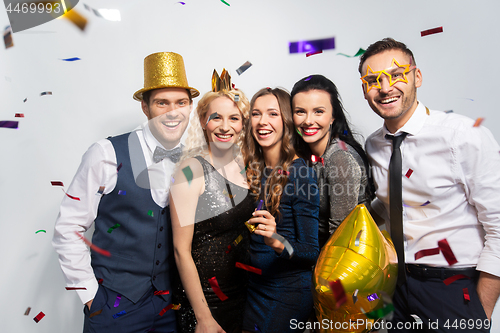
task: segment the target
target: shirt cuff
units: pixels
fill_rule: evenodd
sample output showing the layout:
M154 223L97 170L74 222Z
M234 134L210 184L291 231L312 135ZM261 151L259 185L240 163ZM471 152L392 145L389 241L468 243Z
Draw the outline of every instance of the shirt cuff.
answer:
M476 270L488 273L498 277L500 277L500 268L499 261L500 261L497 257L493 257L489 255L484 255L484 254L479 258Z
M77 284L79 285L67 286L68 287L83 287L87 289L83 290L76 290L78 295L80 298L83 304L87 303L88 301L93 300L97 292L99 285L96 279L92 277L92 279L82 283Z

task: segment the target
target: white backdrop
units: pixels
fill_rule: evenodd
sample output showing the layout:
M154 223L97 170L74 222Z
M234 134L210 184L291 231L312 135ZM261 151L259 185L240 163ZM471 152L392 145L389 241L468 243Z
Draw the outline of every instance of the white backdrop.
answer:
M417 63L423 74L423 85L418 91L418 98L431 108L449 110L475 118L485 117L483 124L491 129L496 139L500 141L499 113L497 109L495 57L500 52L500 27L497 23L498 1L423 0L419 1L374 0L227 0L229 7L219 0L184 0L185 6L173 0L84 0L75 8L90 21L83 33L65 19L57 19L26 31L13 34L14 47L0 50L0 120L20 120L19 130L0 128L0 247L2 272L0 278L0 332L80 332L83 320L82 305L74 291L67 291L51 242L54 224L63 192L49 183L58 179L68 186L79 164L81 156L92 143L102 138L130 131L146 119L132 94L143 85L143 58L152 52L175 51L184 57L190 85L204 93L209 90L213 69L228 68L235 84L250 97L261 87L282 86L289 90L298 79L317 72L331 78L337 85L356 131L365 137L382 125L381 119L373 113L363 98L357 68L359 59L339 56L338 52L354 55L360 47L365 48L374 41L389 36L405 42L415 53ZM336 48L310 57L288 53L288 41L335 37ZM120 9L121 22L103 20L84 8L84 3L93 8ZM420 38L420 31L443 26L443 33ZM254 65L239 77L234 71L247 60ZM10 24L4 8L0 12L0 29ZM500 310L496 309L494 331L500 332ZM47 315L37 324L31 319L41 310ZM59 59L79 57L81 61L67 62ZM53 96L39 96L42 91L53 91ZM23 316L27 306L32 308L30 316ZM14 118L15 113L24 113L26 118ZM41 229L48 231L34 234Z

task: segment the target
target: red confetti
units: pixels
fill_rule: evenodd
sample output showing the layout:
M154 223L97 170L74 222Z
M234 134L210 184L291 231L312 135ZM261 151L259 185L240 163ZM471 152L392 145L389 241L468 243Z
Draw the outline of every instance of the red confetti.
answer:
M465 279L470 279L470 277L462 274L459 274L452 276L444 280L443 283L447 286L456 281L457 280L467 278Z
M440 253L440 249L438 246L437 248L427 249L421 250L415 253L415 260L417 260L421 258L426 256L435 255Z
M278 173L281 174L283 174L287 176L289 175L289 172L281 169L278 169Z
M341 141L343 140L338 140L338 143L342 150L347 151L348 151L348 149L345 143L346 142Z
M65 194L70 198L74 200L80 201L80 198L72 196L67 193Z
M15 117L17 117L24 118L24 114L22 113L15 113Z
M413 170L412 169L408 169L407 173L404 175L408 178L410 178L411 174L412 176Z
M65 287L66 290L87 290L86 287Z
M31 310L31 307L28 307L25 312L24 315L27 316L28 316Z
M239 263L241 262L236 262L235 265L235 267L243 269L248 271L251 272L255 273L259 275L262 275L262 270L245 264Z
M42 312L40 312L37 316L32 319L37 323L46 315Z
M329 282L330 286L331 289L336 300L336 308L339 308L342 304L346 302L347 298L345 292L345 291L340 281L340 279L335 280L337 281L333 281Z
M102 278L98 280L98 284L102 284L103 283L103 279Z
M93 244L83 236L77 232L75 230L75 234L81 238L92 250L96 252L105 256L110 257L111 255L109 251L101 249Z
M171 309L176 310L178 310L180 308L180 304L176 305L172 304L169 304L169 305L162 309L160 313L158 314L161 316L163 316L167 311Z
M54 186L60 186L64 187L63 182L61 181L51 181L51 185Z
M306 57L308 57L314 55L319 54L323 52L323 50L317 50L319 51L314 51L306 53Z
M468 290L468 288L463 288L463 292L464 298L465 300L470 301L470 296Z
M211 284L212 289L222 302L229 298L224 294L220 288L216 278L215 276L209 279L210 286Z
M117 172L119 172L122 167L122 163L120 163L120 164L117 168Z
M479 127L484 120L485 119L480 117L478 118L477 118L473 126L474 127Z
M438 241L438 245L445 258L450 266L458 262L446 239L441 239L443 240Z
M314 162L321 162L324 167L324 159L321 157L319 157L315 155L311 155L311 161Z
M438 27L436 28L430 29L422 31L421 32L421 37L423 37L429 35L438 33L442 33L443 31L443 27Z
M154 295L164 295L169 294L169 290L156 290L158 291L154 291Z

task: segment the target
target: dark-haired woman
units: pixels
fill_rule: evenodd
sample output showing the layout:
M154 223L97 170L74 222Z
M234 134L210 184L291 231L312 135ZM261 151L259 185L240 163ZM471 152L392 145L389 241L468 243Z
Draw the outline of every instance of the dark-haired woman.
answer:
M317 174L320 193L319 228L319 245L322 247L344 219L359 204L365 204L369 209L373 194L372 182L369 176L369 166L367 157L362 147L355 139L349 127L337 88L333 82L321 75L312 75L297 82L294 86L291 93L292 101L293 121L296 128L294 135L294 145L299 155L312 163Z
M298 158L291 142L294 129L291 113L290 96L285 90L265 88L256 93L251 100L249 125L246 126L245 141L242 150L247 167L247 180L256 198L264 201L264 208L253 213L253 218L248 221L257 227L251 236L250 245L251 265L261 270L261 274L250 273L247 300L244 315L243 328L245 332L279 333L292 331L292 319L298 323L307 321L313 309L313 302L311 290L312 268L319 254L318 235L318 219L319 199L315 173L302 158ZM290 245L286 247L283 243L272 237L274 233L283 236Z

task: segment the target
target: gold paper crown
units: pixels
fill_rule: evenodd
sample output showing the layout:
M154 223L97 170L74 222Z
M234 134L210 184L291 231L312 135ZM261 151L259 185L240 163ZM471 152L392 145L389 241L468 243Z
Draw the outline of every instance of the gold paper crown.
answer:
M189 86L186 75L182 56L176 53L170 52L159 52L147 56L144 60L144 88L137 91L132 97L136 100L141 101L143 97L143 93L150 90L165 88L180 88L187 89L190 93L192 98L199 96L199 91Z
M224 69L223 70L220 76L220 78L216 70L214 69L213 75L212 78L212 90L213 92L217 92L223 90L230 91L232 88L231 82L231 78L228 72Z

